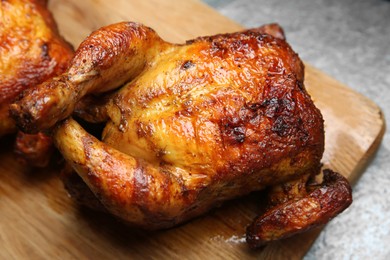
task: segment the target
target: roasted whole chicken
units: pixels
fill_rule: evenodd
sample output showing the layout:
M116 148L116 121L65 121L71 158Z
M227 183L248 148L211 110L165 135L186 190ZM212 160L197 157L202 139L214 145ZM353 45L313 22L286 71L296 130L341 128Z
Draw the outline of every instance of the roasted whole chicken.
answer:
M17 130L14 122L9 115L9 106L24 89L29 88L65 71L73 54L73 48L59 35L57 27L50 12L47 8L47 1L43 0L4 0L0 2L0 137L10 133L15 133ZM19 132L17 135L16 146L17 153L30 163L37 166L45 166L48 161L48 152L51 148L51 141L49 137L41 133L34 135L30 135Z
M227 200L270 187L270 205L265 213L259 216L247 230L247 241L251 247L259 247L270 241L286 237L325 223L349 206L352 201L350 185L344 177L330 170L324 170L322 184L316 180L321 170L321 160L324 149L324 128L321 113L314 105L304 86L304 66L298 56L285 41L282 29L274 24L235 33L196 38L183 44L171 44L161 39L152 29L137 23L125 22L104 27L92 33L79 47L70 65L65 73L23 93L23 97L11 106L12 115L23 130L32 133L52 128L55 144L66 160L82 179L83 183L74 182L73 194L79 195L79 200L95 205L100 204L104 209L130 224L149 229L168 228L200 215ZM106 124L100 136L89 134L78 120L71 118L73 112L86 121Z

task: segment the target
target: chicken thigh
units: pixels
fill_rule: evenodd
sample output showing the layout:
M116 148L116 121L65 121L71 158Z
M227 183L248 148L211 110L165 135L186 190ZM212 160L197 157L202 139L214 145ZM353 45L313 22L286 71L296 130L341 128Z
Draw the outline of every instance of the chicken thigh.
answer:
M339 174L329 170L324 172L323 184L313 183L313 179L320 173L322 156L324 149L324 133L323 118L304 88L304 66L298 56L285 41L283 31L275 24L240 32L198 38L182 44L172 44L164 41L150 28L136 23L124 22L104 27L92 33L79 47L67 71L59 76L25 92L22 99L11 106L11 112L21 128L32 133L53 127L54 141L58 149L107 211L131 224L149 229L168 228L200 215L224 201L272 186L272 204L267 212L257 218L247 231L247 241L253 248L327 222L351 204L351 189L346 179ZM95 137L84 129L71 115L75 111L87 121L106 122L101 136Z
M8 107L23 90L36 85L54 76L64 72L73 54L73 50L71 46L60 37L55 23L51 14L47 8L47 1L43 0L5 0L0 2L0 120L0 137L7 134L16 132L17 130L14 122L9 115ZM41 133L37 135L30 135L19 132L18 135L16 145L17 152L23 157L35 165L44 166L47 162L48 150L50 150L51 144L50 138Z

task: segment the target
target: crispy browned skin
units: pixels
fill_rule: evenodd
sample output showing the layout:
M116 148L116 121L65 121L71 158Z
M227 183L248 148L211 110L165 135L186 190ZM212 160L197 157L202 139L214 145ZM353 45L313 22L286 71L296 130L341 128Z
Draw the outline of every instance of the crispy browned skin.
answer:
M247 229L247 242L253 248L262 246L271 241L289 237L296 234L304 232L313 227L325 224L336 215L340 213L352 203L351 188L347 180L341 175L330 170L324 170L324 179L323 183L307 194L305 185L302 187L305 191L299 191L295 196L276 206L254 221ZM291 190L284 190L285 193L290 193L288 196L292 196L291 195ZM315 187L307 187L313 189Z
M0 137L6 134L11 133L16 131L15 123L9 116L8 107L23 90L36 85L52 77L61 73L66 69L73 54L72 47L60 37L55 23L50 13L47 9L47 1L41 0L4 0L0 2L0 113ZM47 147L52 143L42 135L23 137L21 132L16 145L17 154L21 154L25 151L29 152L24 158L34 164L39 161L40 166L46 159L44 157L48 155L46 148L40 151L39 148ZM28 146L31 144L39 144L38 146Z
M84 113L86 120L95 114L98 119L107 121L100 141L84 130L75 120L68 118L55 128L54 135L56 146L108 211L132 224L150 229L170 227L199 215L224 201L270 186L297 183L304 188L309 178L319 173L321 166L320 162L324 148L324 132L322 115L314 105L303 85L303 63L286 42L281 28L273 25L236 33L199 38L180 45L167 43L159 38L152 29L133 23L120 23L105 27L93 33L80 46L67 72L27 92L23 99L12 105L12 112L21 127L32 132L51 127L71 114L79 100L88 94L99 93L119 88L109 99ZM321 224L340 212L331 208L323 216ZM248 241L262 239L256 227L251 230ZM298 192L293 198L305 199L309 195ZM266 232L272 232L272 223L265 221L270 227Z

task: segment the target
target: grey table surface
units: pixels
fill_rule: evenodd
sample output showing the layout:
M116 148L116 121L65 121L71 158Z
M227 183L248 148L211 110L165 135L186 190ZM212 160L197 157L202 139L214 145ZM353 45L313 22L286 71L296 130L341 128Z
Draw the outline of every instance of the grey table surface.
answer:
M247 27L254 27L268 23L277 22L284 28L288 42L303 60L320 69L327 74L374 101L383 111L387 122L390 122L390 0L380 0L274 0L203 0L208 4L224 15ZM386 130L385 136L375 157L353 189L354 202L350 208L333 220L327 225L305 257L305 259L390 259L390 131Z

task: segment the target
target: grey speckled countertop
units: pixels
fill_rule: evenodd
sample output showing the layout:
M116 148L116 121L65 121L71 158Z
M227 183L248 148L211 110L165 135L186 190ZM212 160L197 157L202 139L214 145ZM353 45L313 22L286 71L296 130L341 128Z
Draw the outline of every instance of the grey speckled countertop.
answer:
M220 12L246 27L255 27L266 23L277 22L284 28L288 41L303 60L313 65L343 83L371 99L382 108L387 122L390 122L390 1L380 0L273 0L203 0ZM389 130L387 130L378 152L354 188L354 202L348 210L329 223L306 255L305 259L390 259L390 141Z

